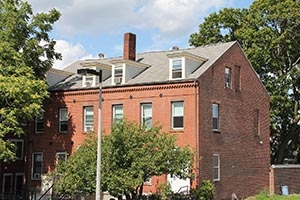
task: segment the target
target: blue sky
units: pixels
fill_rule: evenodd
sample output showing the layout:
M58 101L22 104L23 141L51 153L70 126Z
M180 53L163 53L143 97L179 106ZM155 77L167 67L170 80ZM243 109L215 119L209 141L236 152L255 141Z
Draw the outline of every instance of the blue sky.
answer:
M59 21L54 25L54 29L49 35L57 41L56 50L63 54L63 60L55 62L54 68L62 69L71 63L79 59L96 58L99 53L103 53L107 57L121 56L123 49L123 36L125 32L131 32L136 34L137 38L137 53L148 51L161 50L168 50L173 46L177 46L183 48L189 47L188 40L191 33L198 31L198 26L210 13L215 12L225 7L244 8L248 8L255 0L156 0L57 0L27 0L32 5L34 13L41 12L47 12L53 8L59 10L62 15Z

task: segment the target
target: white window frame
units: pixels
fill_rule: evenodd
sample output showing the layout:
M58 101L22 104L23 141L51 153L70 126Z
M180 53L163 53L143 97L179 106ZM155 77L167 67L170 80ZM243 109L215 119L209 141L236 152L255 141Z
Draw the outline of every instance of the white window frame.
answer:
M59 108L59 132L62 133L67 133L68 131L68 122L69 121L68 117L69 119L68 114L68 110L65 106L64 108ZM67 126L67 130L62 130L62 126L63 126L65 125ZM63 111L67 113L62 113Z
M178 130L184 129L184 101L172 101L171 104L171 124L172 129L176 129L176 130L180 129ZM182 117L182 126L175 126L175 118L179 118L177 117ZM179 105L177 104L182 104L182 106L181 107L177 107L181 110L176 110L176 105Z
M218 154L213 154L213 181L220 181L220 155ZM216 164L214 159L217 159L217 163ZM217 175L217 178L214 176Z
M32 155L32 163L31 174L32 176L31 175L32 180L41 180L42 173L43 169L43 152L33 152ZM41 163L40 170L39 172L36 172L35 167L36 169L36 163L39 162ZM36 161L35 159L35 155L40 155L40 157L41 161Z
M12 144L13 142L16 148L15 156L16 160L23 160L24 154L24 140L22 139L9 139L9 140ZM21 156L17 156L18 147L18 143L21 143Z
M56 164L57 163L60 161L67 161L69 153L68 155L68 152L57 152L55 156L56 160ZM61 159L62 158L64 159Z
M42 133L44 130L44 112L40 113L37 117L36 115L35 124L35 133ZM41 127L39 130L38 127L39 127L41 126Z
M112 117L113 121L121 121L123 119L124 115L123 104L114 104L116 105L112 105L112 112L113 116ZM117 113L117 111L122 111L119 113ZM120 116L122 117L118 117L118 115ZM120 108L122 109L119 109Z
M13 186L13 173L5 173L3 174L2 185L2 194L12 194ZM7 176L11 177L10 190L11 191L5 191L5 177L7 177Z
M212 127L213 131L218 131L220 130L219 115L220 105L217 103L213 103L212 106ZM216 128L215 125L215 121L216 123Z
M183 57L179 58L170 58L169 61L169 79L172 80L181 79L185 78L185 58ZM181 62L181 70L180 68L178 69L174 68L174 63L177 62ZM174 77L174 72L175 74L177 70L178 72L176 73L181 73L181 77Z
M15 194L22 194L23 191L20 192L22 193L17 193L17 177L21 176L22 178L22 188L20 189L23 189L25 185L24 181L25 177L25 174L23 173L16 173L15 176L15 181L14 188Z
M124 82L124 77L125 73L124 75L125 69L124 71L125 67L123 63L122 65L113 65L112 72L112 84L114 85L123 84ZM120 73L116 73L116 70L120 70L122 72Z
M82 78L82 87L94 87L96 86L96 82L97 76L95 75L83 75ZM91 67L93 68L89 68L92 69L96 70L96 67Z
M152 103L141 103L141 124L147 128L148 129L150 129L152 126Z
M225 75L225 81L224 79L225 83L225 88L231 88L232 82L231 84L232 78L232 71L230 67L225 67L224 73Z
M86 132L94 131L94 107L92 106L86 106L82 109L84 110L83 115L84 113L84 117L83 122L84 120L83 127L83 131ZM90 116L89 112L93 113L92 114L92 118L90 120ZM89 110L90 109L92 110Z

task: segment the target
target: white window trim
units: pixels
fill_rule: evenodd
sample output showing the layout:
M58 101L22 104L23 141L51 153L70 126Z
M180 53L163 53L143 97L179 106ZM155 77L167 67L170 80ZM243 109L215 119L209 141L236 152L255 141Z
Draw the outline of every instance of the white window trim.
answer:
M35 121L35 133L42 133L44 130L44 113L43 111L40 115L36 116ZM43 123L43 127L41 131L39 131L37 130L37 126L38 122Z
M15 180L14 184L15 182L14 186L14 190L16 194L17 184L16 185L17 182L17 178L18 176L22 176L22 180L23 178L22 183L23 186L21 187L24 187L24 182L25 174L23 173L17 173L15 174L15 178L14 182Z
M112 85L116 85L125 83L125 73L126 65L124 64L120 64L116 65L112 65ZM120 82L116 83L118 82L115 82L115 69L118 68L120 68L118 67L122 68L122 76Z
M12 183L13 185L13 173L5 173L3 174L2 185L2 193L6 192L8 191L4 191L5 187L5 183L4 185L5 181L5 177L7 176L11 176L11 184L10 182L11 188L10 187L11 191L9 191L11 194L13 187Z
M84 112L83 115L84 113L83 119L84 117L83 124L83 131L85 132L94 131L94 117L93 120L93 125L91 125L87 126L86 121L87 114L86 113L87 109L86 111L87 108L92 108L93 112L93 118L94 116L94 107L92 106L86 106L83 108Z
M169 80L173 80L184 79L185 77L185 73L186 69L185 71L186 66L185 65L186 61L185 57L177 57L175 58L169 58ZM176 60L181 60L182 68L182 77L180 78L173 78L173 61Z
M94 87L96 86L96 82L97 76L95 75L86 75L82 76L82 87ZM96 67L92 67L88 69L92 69L96 70ZM87 80L90 79L92 80Z
M220 104L218 103L212 103L212 127L213 131L219 131L220 129ZM214 114L214 105L217 105L218 110L217 111L217 128L214 128L213 124Z
M24 154L24 140L22 139L9 139L10 142L15 144L15 146L17 142L21 142L22 144L22 153L21 157L16 157L16 160L23 160Z
M171 128L174 130L183 130L184 128L184 101L179 100L181 101L172 101L171 104ZM181 102L183 105L182 110L183 108L183 115L182 113L183 121L183 126L181 127L174 127L174 119L175 115L173 115L174 107L174 103L178 103Z
M65 108L59 108L59 132L62 133L67 133L68 131L69 130L65 131L62 131L61 128L62 122L65 122L65 120L61 120L62 114L61 116L61 111L64 110L66 110L67 114L67 118L66 123L67 121L67 125L68 127L69 119L68 112L68 108L64 107Z
M32 155L32 159L31 174L31 179L34 180L41 180L42 173L43 169L43 160L44 160L43 156L43 152L33 152ZM41 175L40 173L37 177L33 172L35 159L34 161L34 155L36 154L40 154L41 156L41 161L42 159L41 164Z
M216 157L218 158L218 166L214 166L214 162L213 165L213 181L220 181L220 155L218 154L213 154L213 160L215 156ZM214 173L214 169L218 169L218 177L216 180L214 176L215 175Z
M112 120L115 121L117 120L118 121L123 119L124 117L124 109L123 104L116 104L112 105ZM117 107L120 106L122 107L122 118L120 118L120 119L115 117L116 113L116 107Z
M225 81L224 85L226 89L227 88L231 89L232 85L232 69L229 67L225 66L224 73L224 83ZM227 83L227 74L229 76L229 80ZM226 71L227 69L229 73L226 73Z
M141 112L141 124L144 125L145 125L144 122L145 117L144 112L145 111L144 108L145 105L151 105L151 123L150 127L147 127L147 129L150 129L152 126L152 120L153 116L152 118L153 112L152 103L148 102L150 103L144 102L146 103L142 103L140 104Z
M59 156L59 155L63 155L65 159L63 160L66 161L67 161L68 155L69 155L68 152L56 152L55 159L56 157L56 163L58 163L59 159L58 160Z

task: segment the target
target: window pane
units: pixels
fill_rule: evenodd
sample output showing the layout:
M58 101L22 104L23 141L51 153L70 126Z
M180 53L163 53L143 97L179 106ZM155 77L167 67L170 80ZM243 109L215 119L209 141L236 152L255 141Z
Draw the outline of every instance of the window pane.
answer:
M35 126L36 130L34 130L38 133L43 132L44 128L44 113L41 113L40 115L36 117L36 121L35 125L37 126Z
M183 102L172 102L172 128L183 128L184 126L184 117Z
M146 126L149 130L152 126L152 104L150 103L146 103L141 105L141 117L142 125Z
M231 86L231 69L227 67L225 69L225 87L230 88Z
M182 61L181 59L179 60L173 60L172 65L172 78L182 78Z
M219 105L217 104L213 104L212 107L212 127L214 130L218 130L219 128Z
M33 158L32 163L33 161L32 168L32 179L40 180L41 179L42 169L43 156L42 153L33 153Z
M123 105L114 105L113 108L113 120L119 120L123 119Z
M94 111L92 106L88 106L90 107L85 107L84 110L84 131L93 131L94 121Z
M67 108L61 108L59 111L60 116L59 117L59 132L67 132L68 130L68 113Z

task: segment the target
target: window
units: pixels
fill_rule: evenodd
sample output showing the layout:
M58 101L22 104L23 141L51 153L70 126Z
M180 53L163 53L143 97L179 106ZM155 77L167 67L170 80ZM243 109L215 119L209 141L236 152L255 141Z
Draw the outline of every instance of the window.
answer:
M42 169L43 157L43 153L39 152L34 152L32 155L32 179L35 180L41 180Z
M212 126L213 130L214 130L218 131L219 129L219 104L215 104L215 102L212 106Z
M141 124L145 126L148 130L149 129L152 127L152 104L150 103L142 103L141 106Z
M123 105L119 104L121 105L113 105L113 121L121 121L123 118Z
M183 101L178 101L180 102L172 102L172 128L175 129L183 129L184 125L184 107L183 109L184 104Z
M57 152L56 155L56 163L63 161L63 162L66 161L67 161L68 153L66 152Z
M59 111L59 132L67 132L68 130L68 113L67 108L60 108Z
M219 154L214 154L213 157L213 181L220 181L220 158Z
M24 141L21 139L12 139L9 141L15 145L15 155L17 160L19 160L23 159L24 147Z
M44 131L44 113L42 113L36 117L35 124L35 131L36 133L40 133Z
M121 84L123 79L123 66L115 66L114 71L114 83L117 84Z
M25 187L24 178L25 178L23 173L16 173L15 176L15 194L18 195L22 195L22 194L24 191L24 185Z
M3 180L2 184L3 182L2 189L2 194L12 194L13 184L13 174L11 173L4 173L3 176Z
M86 132L93 131L94 129L94 113L93 106L87 106L89 107L84 107L84 132Z
M231 88L231 68L227 67L225 67L225 88Z
M254 112L254 135L259 136L260 134L260 122L259 109L255 109Z
M234 73L235 74L234 77L235 86L235 90L238 91L240 90L240 68L241 70L240 66L235 66Z
M172 61L172 79L181 78L182 78L182 59L176 59Z
M86 75L84 76L83 77L83 87L90 87L95 86L95 76L91 75Z

